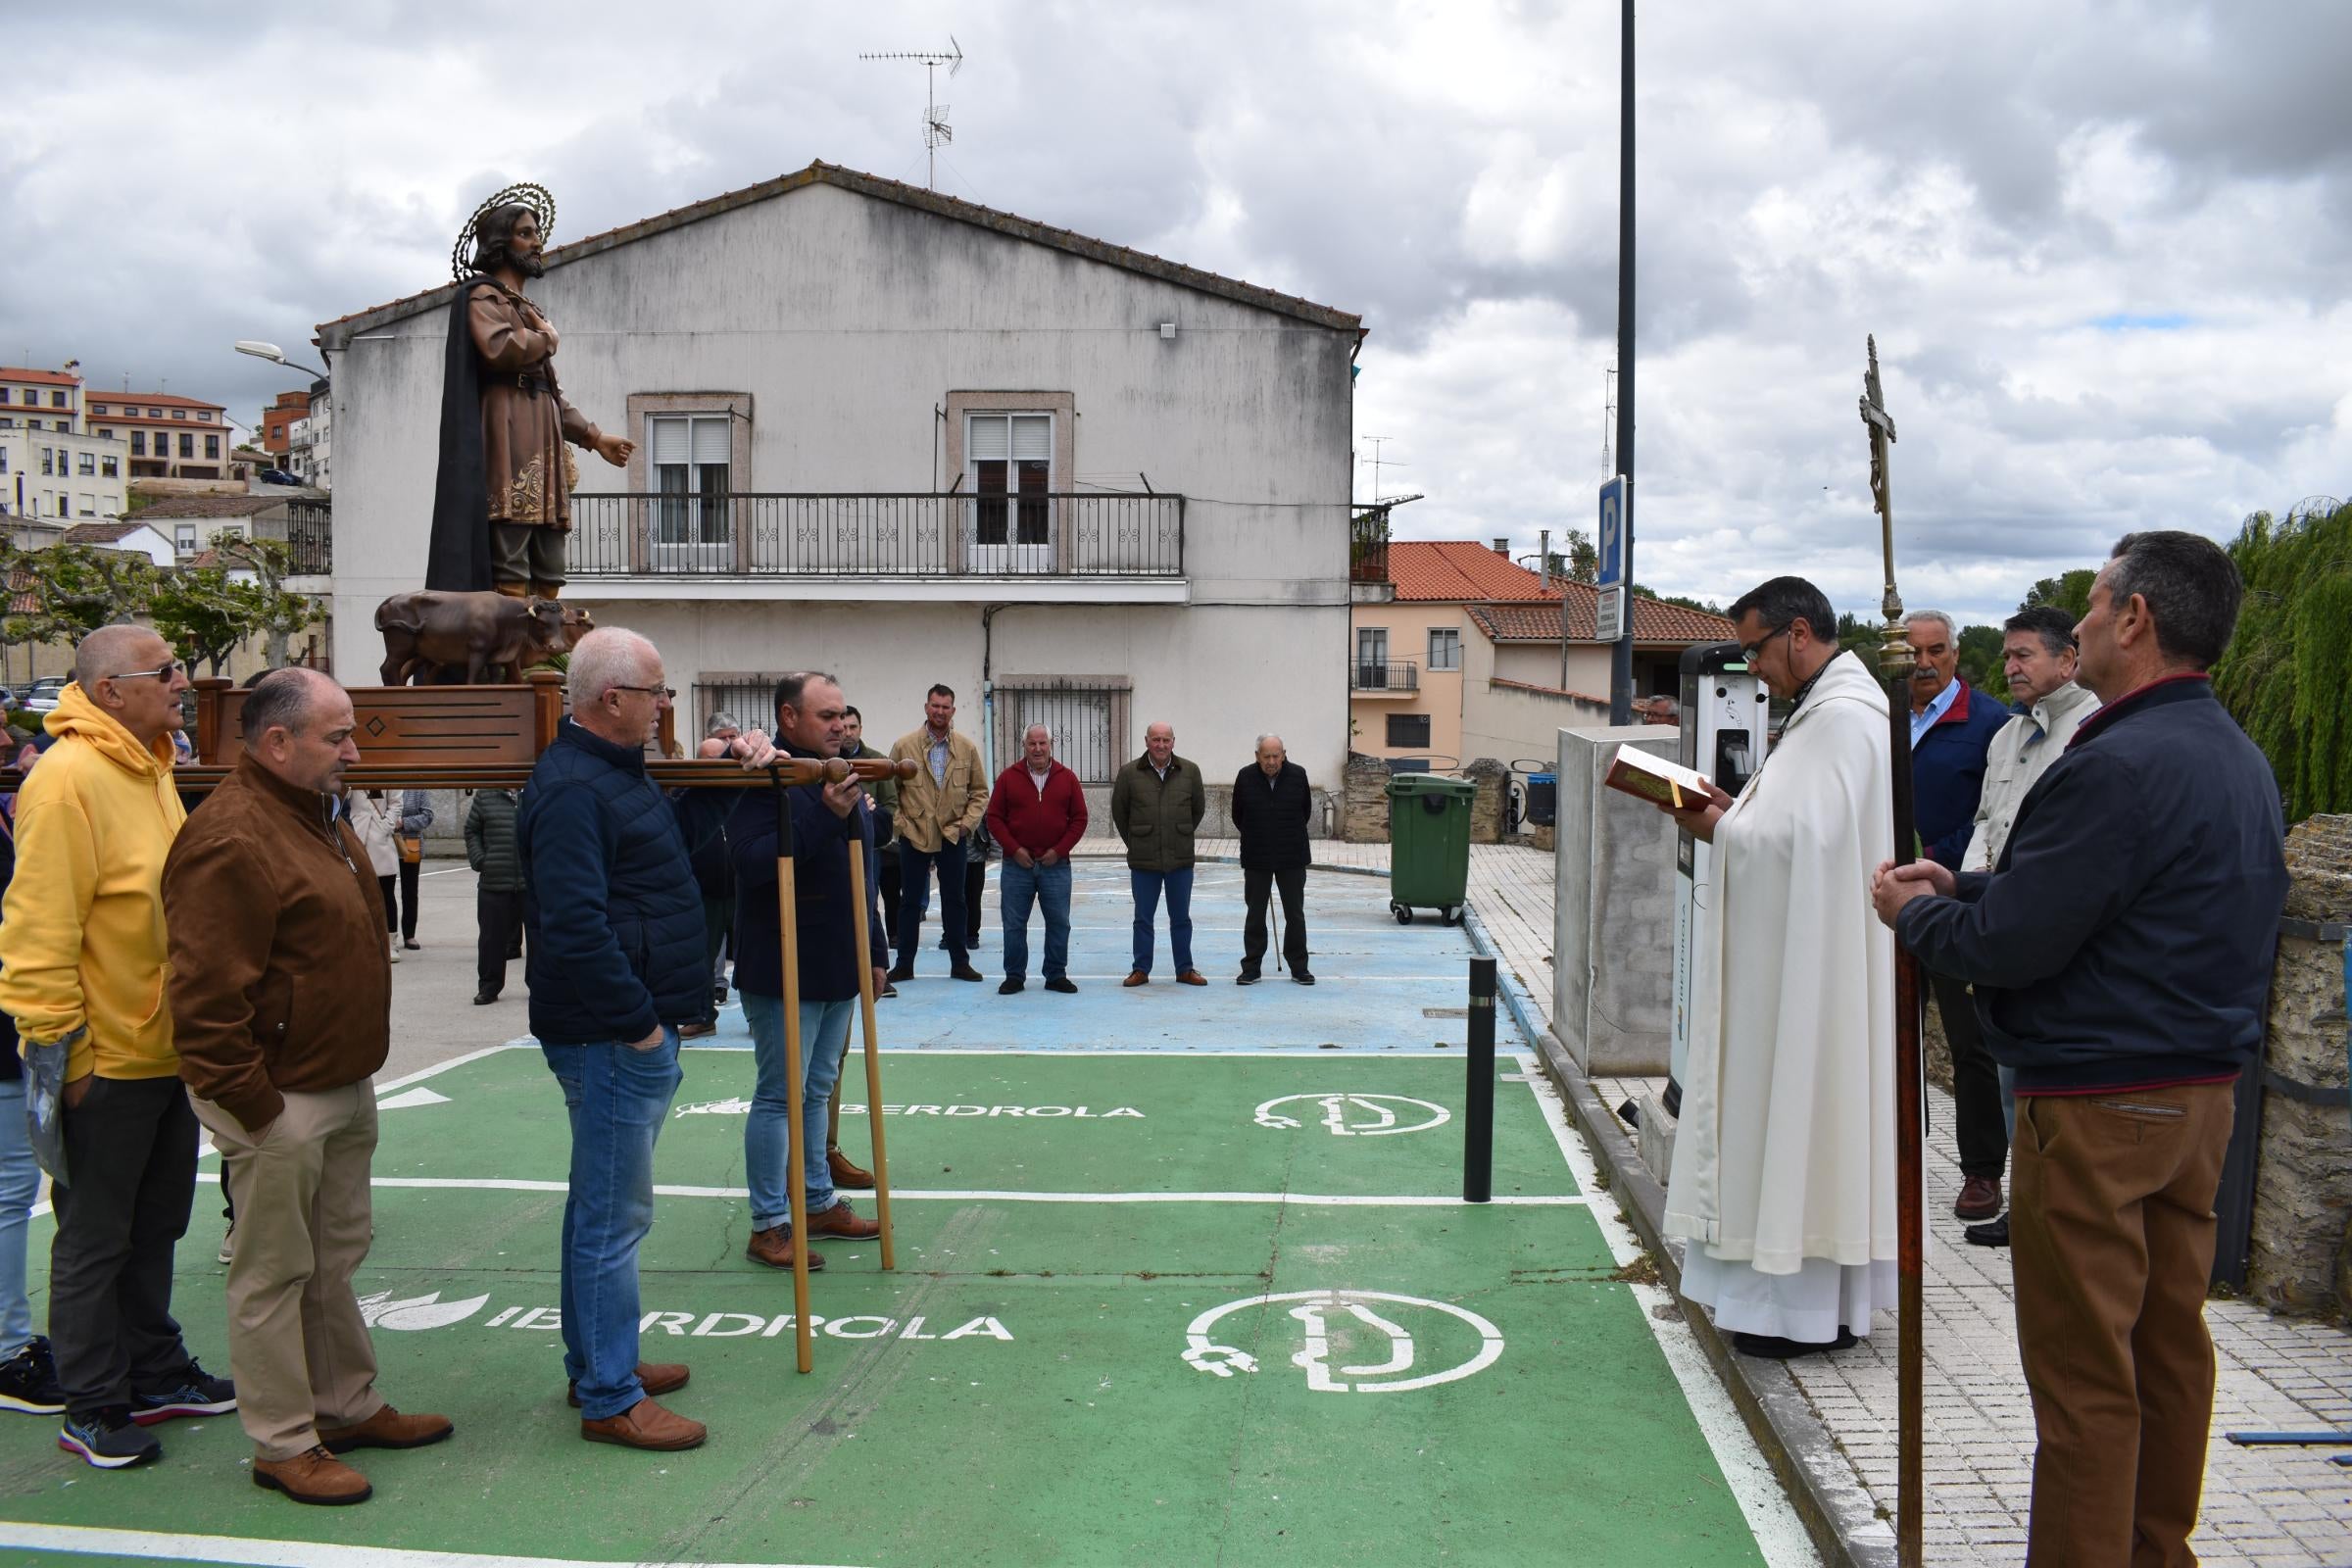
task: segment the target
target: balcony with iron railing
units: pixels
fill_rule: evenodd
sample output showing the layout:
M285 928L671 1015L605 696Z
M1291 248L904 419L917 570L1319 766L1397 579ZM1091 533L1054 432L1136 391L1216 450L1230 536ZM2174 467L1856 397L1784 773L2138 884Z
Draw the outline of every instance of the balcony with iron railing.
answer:
M1350 696L1375 698L1386 697L1411 697L1418 693L1419 666L1415 662L1374 662L1351 661L1349 667Z
M573 580L627 578L675 580L860 579L1153 581L1181 587L1185 564L1184 497L1127 493L1048 494L873 493L692 495L630 493L572 495L567 572Z

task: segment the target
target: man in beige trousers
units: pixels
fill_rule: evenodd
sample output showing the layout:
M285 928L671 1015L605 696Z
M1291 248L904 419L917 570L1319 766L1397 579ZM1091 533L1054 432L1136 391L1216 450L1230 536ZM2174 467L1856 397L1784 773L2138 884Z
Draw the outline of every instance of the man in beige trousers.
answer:
M241 1421L255 1445L252 1480L303 1503L356 1504L372 1494L368 1478L335 1456L362 1447L410 1448L451 1436L446 1417L399 1413L375 1390L376 1357L351 1283L370 1245L370 1166L377 1131L373 1076L389 1054L390 985L380 891L355 835L331 810L346 766L358 760L350 695L322 673L286 667L256 681L243 710L244 755L167 859L162 886L172 959L170 998L181 1068L197 1116L221 1152L237 1221L227 1281L228 1336Z

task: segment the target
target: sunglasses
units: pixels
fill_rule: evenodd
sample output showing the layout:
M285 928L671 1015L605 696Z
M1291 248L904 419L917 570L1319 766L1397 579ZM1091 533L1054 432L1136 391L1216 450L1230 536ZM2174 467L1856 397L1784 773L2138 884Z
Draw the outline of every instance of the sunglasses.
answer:
M183 665L177 660L172 660L155 669L123 672L105 678L117 681L137 678L153 678L167 682L181 672Z

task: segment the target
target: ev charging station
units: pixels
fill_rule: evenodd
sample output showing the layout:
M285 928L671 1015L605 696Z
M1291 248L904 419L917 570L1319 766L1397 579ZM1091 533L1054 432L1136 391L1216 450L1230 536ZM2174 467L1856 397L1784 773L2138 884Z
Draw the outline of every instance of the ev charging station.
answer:
M1680 659L1680 761L1703 773L1730 795L1738 796L1763 760L1769 729L1769 694L1747 666L1738 642L1686 648ZM1669 1114L1679 1104L1681 1076L1688 1061L1692 979L1706 939L1694 901L1697 889L1711 880L1712 846L1682 830L1678 838L1672 1024L1670 1038Z

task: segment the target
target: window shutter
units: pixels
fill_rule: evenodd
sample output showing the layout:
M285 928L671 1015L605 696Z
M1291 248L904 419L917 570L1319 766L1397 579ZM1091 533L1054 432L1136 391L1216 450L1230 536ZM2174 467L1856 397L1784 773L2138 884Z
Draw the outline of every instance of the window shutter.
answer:
M1052 457L1051 417L1043 415L1011 417L1012 458L1016 461L1050 462Z
M967 457L972 461L1003 461L1008 456L1008 420L1002 416L975 416L970 419L968 428Z
M692 421L692 462L698 466L730 464L731 459L731 437L728 420L724 418L699 418Z
M653 449L652 461L658 466L677 466L689 463L690 441L690 421L684 418L672 417L657 417L652 419Z

